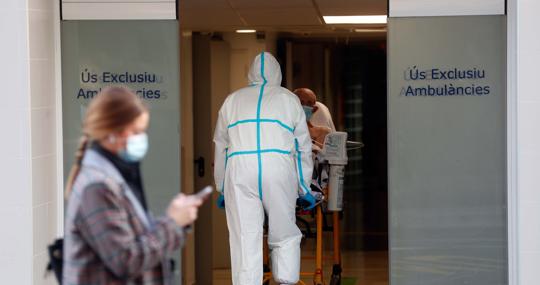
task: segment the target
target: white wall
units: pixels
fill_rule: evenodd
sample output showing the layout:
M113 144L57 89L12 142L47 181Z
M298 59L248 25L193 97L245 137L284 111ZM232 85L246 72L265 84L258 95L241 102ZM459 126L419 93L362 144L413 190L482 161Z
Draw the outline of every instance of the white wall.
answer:
M29 83L31 130L32 197L33 245L33 284L54 284L54 278L44 279L44 269L48 260L46 247L55 237L57 233L57 195L58 191L57 178L57 162L58 158L57 149L57 109L62 110L56 104L56 81L55 70L57 41L55 35L55 30L59 24L57 13L58 6L56 1L46 0L28 0L28 26L29 56Z
M517 254L514 265L517 270L517 277L520 285L540 284L540 271L537 266L540 262L540 141L540 95L538 85L538 68L540 64L540 39L538 32L540 21L538 14L540 10L540 1L520 0L510 0L509 5L509 26L510 44L509 48L510 80L510 94L516 98L510 98L510 104L515 103L515 117L509 120L515 122L517 152L516 151L517 164L509 166L517 171L517 187L515 219L517 230ZM511 136L515 134L510 132Z
M428 16L432 16L485 15L504 15L505 11L505 0L422 0L390 0L389 3L390 17L405 17Z
M62 0L63 19L68 20L82 20L80 19L91 20L118 19L176 19L176 0L108 0L104 1L88 0ZM50 0L51 3L56 1Z
M31 284L32 280L31 270L32 262L32 191L30 178L32 174L31 155L30 108L29 85L29 62L27 34L28 28L27 24L28 15L25 1L12 0L0 1L0 34L2 41L0 48L0 81L3 87L0 96L2 103L0 107L0 128L2 135L0 142L0 171L3 185L0 189L0 194L3 198L0 203L0 223L4 229L0 239L0 279L2 284Z
M56 233L57 210L56 201L57 184L56 169L56 137L55 40L55 14L56 2L48 0L2 0L0 4L0 34L3 40L0 46L0 73L3 89L0 95L2 99L0 106L0 128L2 135L0 142L0 171L3 185L1 189L2 201L0 207L0 223L4 229L0 239L0 284L54 284L52 278L44 279L44 272L47 258L46 253L46 244L52 241Z

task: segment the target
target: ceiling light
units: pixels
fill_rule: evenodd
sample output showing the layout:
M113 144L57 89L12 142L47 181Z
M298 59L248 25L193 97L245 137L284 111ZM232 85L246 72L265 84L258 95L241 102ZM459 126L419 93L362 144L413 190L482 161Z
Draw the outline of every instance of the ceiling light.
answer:
M241 30L236 30L236 33L256 33L256 30L252 29L239 29Z
M326 24L387 24L387 15L372 15L370 16L323 16L324 20Z

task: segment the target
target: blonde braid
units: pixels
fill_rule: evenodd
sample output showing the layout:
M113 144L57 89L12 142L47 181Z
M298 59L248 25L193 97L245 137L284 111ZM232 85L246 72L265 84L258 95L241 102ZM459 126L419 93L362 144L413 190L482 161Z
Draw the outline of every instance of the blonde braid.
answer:
M82 160L86 151L89 141L89 136L85 134L85 135L81 136L77 150L75 154L75 160L73 165L70 171L70 173L66 182L65 193L66 199L70 195L72 188L76 178L79 173L81 166Z

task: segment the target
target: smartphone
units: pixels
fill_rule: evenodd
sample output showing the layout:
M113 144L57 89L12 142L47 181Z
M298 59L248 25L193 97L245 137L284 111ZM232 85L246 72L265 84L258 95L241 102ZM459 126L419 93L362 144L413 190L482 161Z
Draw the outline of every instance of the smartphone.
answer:
M198 198L204 201L208 199L211 195L213 191L213 187L211 186L207 186L195 194L194 195Z

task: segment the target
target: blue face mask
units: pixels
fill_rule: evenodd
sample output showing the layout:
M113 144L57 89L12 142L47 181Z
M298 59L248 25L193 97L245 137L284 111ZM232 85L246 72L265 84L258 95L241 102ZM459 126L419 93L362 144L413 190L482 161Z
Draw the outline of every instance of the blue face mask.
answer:
M304 110L306 116L306 120L309 121L311 118L313 114L313 107L307 106L302 106Z
M125 149L119 152L119 156L123 159L128 162L137 162L143 159L147 152L148 148L148 137L146 133L139 133L141 134L132 135L127 138L126 147Z

